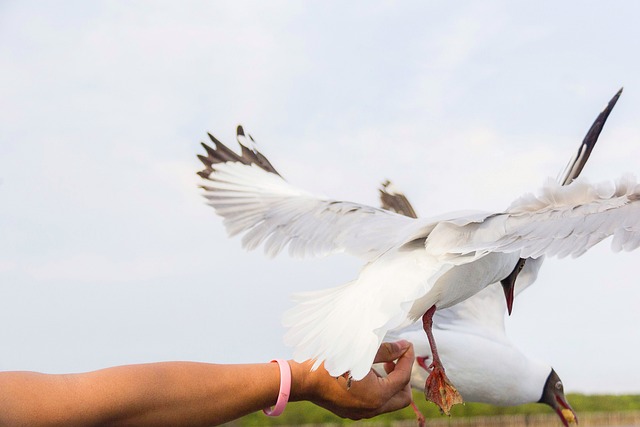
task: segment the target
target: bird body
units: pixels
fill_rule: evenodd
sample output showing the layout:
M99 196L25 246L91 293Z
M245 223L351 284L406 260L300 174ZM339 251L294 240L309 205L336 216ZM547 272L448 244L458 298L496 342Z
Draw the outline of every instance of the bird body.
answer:
M485 403L503 406L513 406L526 403L538 402L541 398L544 386L552 370L550 365L526 355L512 344L504 332L504 317L506 305L500 284L494 283L463 302L449 308L438 310L434 316L433 333L438 344L439 354L447 371L447 375L465 401ZM405 339L413 343L416 356L430 360L432 358L429 343L420 324L413 324L403 330L389 333L385 339L390 341ZM414 363L411 380L412 387L423 391L428 372L420 363Z
M554 409L565 426L578 419L566 399L562 382L551 366L526 355L513 345L506 335L504 321L506 308L510 311L513 298L536 280L544 255L537 258L521 258L509 276L500 282L488 286L469 298L449 308L442 308L433 314L431 329L434 338L430 343L419 325L413 324L399 331L390 331L385 339L391 340L404 339L411 341L416 351L416 361L412 367L411 387L422 389L429 384L428 375L432 374L432 365L427 366L426 360L435 360L432 350L434 341L438 341L439 357L447 367L448 376L464 400L506 406L537 402L548 404ZM570 184L578 177L586 163L608 116L620 95L620 90L598 116L576 152L558 178L558 183L562 185ZM387 180L379 191L382 208L417 219L417 214L407 197ZM578 203L590 198L576 191L572 195ZM424 424L424 417L413 404L420 425ZM508 300L502 298L501 285ZM384 370L377 366L379 374L384 374ZM512 290L515 295L509 299Z
M355 380L361 379L369 370L377 349L386 333L416 321L432 303L441 310L471 296L490 284L504 279L515 266L518 258L535 258L544 255L577 256L612 234L614 249L633 250L640 244L640 186L629 176L615 184L593 185L580 180L565 186L548 181L539 196L526 195L518 199L505 211L415 219L373 207L314 196L289 184L277 173L269 172L250 160L219 160L213 156L225 146L213 138L218 150L207 147L208 157L201 156L207 168L201 173L207 180L203 187L210 203L222 217L230 234L245 233L242 240L245 247L251 249L263 244L267 254L274 255L288 245L292 255L322 255L346 251L367 261L357 278L337 288L297 295L298 304L285 315L285 324L289 329L284 340L293 347L297 360L315 359L319 365L322 361L333 376L349 372Z
M507 304L503 295L501 283L494 283L465 300L448 308L437 310L433 317L432 333L438 345L439 356L447 370L447 375L463 399L468 402L477 402L503 406L513 406L529 403L546 403L556 412L565 426L578 419L567 401L562 382L550 365L527 355L518 349L507 337L505 329L505 316ZM431 346L421 326L415 323L398 331L390 331L384 340L393 341L403 339L412 342L417 359L412 367L411 386L419 390L424 390L428 375L431 371L426 361L433 360ZM382 207L417 219L416 211L405 196L386 181L380 190ZM534 282L545 257L528 258L516 275L515 297ZM424 425L424 417L412 402L420 426ZM380 375L386 374L382 366L374 366ZM565 175L558 182L570 182ZM575 170L570 162L569 174Z
M357 381L369 372L375 353L387 332L415 322L433 305L445 308L465 299L488 284L496 282L511 273L519 255L491 253L472 262L455 267L443 264L423 247L408 248L402 246L398 249L387 251L374 261L363 267L357 279L345 285L322 291L320 296L315 292L302 294L295 297L299 309L290 310L284 317L284 324L291 329L285 336L285 342L295 347L294 358L305 360L311 358L325 362L325 367L331 374L349 372ZM307 340L315 346L341 352L341 356L336 358L324 353L320 358L309 356L310 347L296 345L302 340Z
M640 188L631 177L625 177L615 186L592 185L579 181L567 187L548 183L539 197L530 195L522 197L503 213L490 214L463 220L416 220L419 229L430 230L427 235L413 235L365 266L356 280L345 286L324 291L320 299L314 292L296 297L298 304L286 315L284 324L290 328L284 340L295 348L295 357L302 360L311 358L323 362L330 373L337 375L349 371L355 380L362 378L368 371L378 346L387 332L416 321L432 306L443 309L460 302L509 275L520 258L535 258L544 255L577 256L609 235L614 235L614 250L637 248L640 228ZM366 343L360 343L361 336L370 336Z

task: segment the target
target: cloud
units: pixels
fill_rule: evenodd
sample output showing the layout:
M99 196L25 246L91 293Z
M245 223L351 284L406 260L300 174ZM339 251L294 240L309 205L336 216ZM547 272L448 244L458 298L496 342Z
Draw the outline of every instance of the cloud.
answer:
M102 283L135 282L147 281L164 277L176 272L176 259L170 256L124 260L115 260L103 255L86 253L63 258L51 258L25 266L25 272L35 279L42 281L78 281L98 284Z
M0 273L6 274L16 269L16 262L12 260L0 260Z

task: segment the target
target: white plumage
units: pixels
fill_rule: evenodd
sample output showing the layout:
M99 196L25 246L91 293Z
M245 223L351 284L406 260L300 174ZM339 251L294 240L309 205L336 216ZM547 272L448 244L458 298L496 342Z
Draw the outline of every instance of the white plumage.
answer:
M640 187L632 177L623 178L611 187L578 183L565 187L547 182L540 196L527 195L516 200L506 211L493 213L467 213L449 214L434 218L416 219L361 204L319 197L288 184L256 148L253 140L239 125L237 135L242 154L237 154L210 135L215 148L203 144L208 155L199 157L206 167L198 174L208 182L202 186L210 203L223 218L230 234L243 233L243 245L251 250L263 244L266 254L273 256L288 246L293 256L322 255L344 251L362 258L366 263L353 281L331 289L296 295L298 305L285 314L284 323L289 329L284 341L293 347L296 360L314 359L316 368L321 362L335 376L347 373L358 381L368 373L379 345L387 334L422 319L434 356L424 393L445 411L462 399L445 375L432 334L432 319L436 310L450 307L476 294L492 283L502 282L510 309L518 274L527 259L545 255L578 256L604 238L613 235L615 248L633 250L640 244L638 219ZM569 163L564 184L579 174L608 115L619 96L619 91L592 126L574 159Z
M548 181L539 196L529 195L518 198L505 212L481 213L414 219L369 206L314 196L289 184L276 173L267 171L255 164L245 164L241 161L221 161L204 157L207 168L200 174L208 180L203 187L209 202L224 219L231 234L244 233L243 246L253 249L262 244L269 255L275 255L287 246L293 256L315 256L344 251L367 260L356 280L336 288L296 296L298 304L285 315L285 325L290 329L285 337L286 343L295 347L295 358L299 360L314 359L325 364L331 374L340 375L349 371L356 381L368 373L376 351L387 331L402 327L416 321L433 305L439 308L449 307L478 292L488 285L504 279L513 269L519 257L538 257L544 254L578 256L599 241L613 234L615 249L632 250L640 243L640 186L628 175L614 184L593 185L583 181L564 187ZM217 150L209 148L209 154L221 150L221 144L215 140Z
M505 334L504 319L506 312L506 304L501 286L496 282L464 301L449 308L438 310L434 316L433 331L438 347L439 354L446 369L447 375L465 401L486 403L504 406L512 406L527 403L538 402L542 397L545 384L552 370L550 365L525 354L515 347ZM432 359L429 343L420 324L415 324L396 332L391 332L385 339L391 341L406 339L413 343L417 357ZM411 381L412 387L423 391L428 372L419 363L414 363ZM518 292L524 287L522 277L530 269L538 269L537 260L528 260L519 278L517 288Z
M447 368L449 378L465 401L478 402L507 406L538 402L547 404L554 409L565 426L578 418L566 399L562 382L550 365L530 357L519 350L506 336L504 320L507 307L501 288L510 283L509 278L502 283L493 284L454 306L439 310L434 314L432 329L441 361ZM391 340L406 339L413 343L416 354L416 361L412 367L411 386L422 391L431 369L429 361L434 360L431 346L420 325L414 324L397 331L390 331L384 339ZM558 178L558 183L564 185L571 183L577 178L586 163L609 113L616 103L619 92L599 116L563 172ZM387 180L379 190L382 207L417 219L417 214L407 197ZM516 296L535 281L544 257L523 259L514 272L516 280L515 292ZM573 203L579 204L586 199L594 200L611 197L610 189L600 188L600 194L585 196L576 192L568 195L578 197L566 199L562 204ZM542 209L545 205L551 207L557 202L551 197L546 197L546 203L540 204L538 199L530 200L522 199L515 206L529 203L526 210ZM555 230L549 230L548 234L565 246L567 236L560 223ZM384 370L378 365L377 371L384 376ZM420 420L424 418L413 405Z
M433 317L433 333L438 346L438 351L450 379L465 401L486 403L496 405L511 406L542 401L557 409L560 400L565 407L569 407L562 389L554 387L554 398L544 400L545 387L553 371L550 365L524 354L507 337L505 327L506 303L500 283L494 283L467 299L451 307L438 310ZM387 334L385 341L407 340L413 343L417 360L412 367L411 386L422 391L429 372L428 365L433 358L429 343L421 324L415 323L407 327ZM379 192L383 208L410 216L418 216L405 195L387 181ZM535 281L544 258L528 259L517 276L515 292L516 297ZM382 367L376 367L379 373L384 374Z
M565 426L576 420L576 415L566 398L562 382L557 374L549 364L523 353L506 335L505 324L506 303L500 283L494 283L464 301L445 309L438 310L433 317L433 333L438 346L438 352L450 380L465 401L485 403L502 406L512 406L529 403L543 403L549 405L558 415ZM417 360L412 367L411 386L422 391L429 372L428 365L432 359L431 347L420 324L414 324L397 331L392 331L386 336L385 341L407 340L413 343ZM527 260L517 279L516 296L535 281L543 258ZM382 367L376 367L379 373L385 375Z

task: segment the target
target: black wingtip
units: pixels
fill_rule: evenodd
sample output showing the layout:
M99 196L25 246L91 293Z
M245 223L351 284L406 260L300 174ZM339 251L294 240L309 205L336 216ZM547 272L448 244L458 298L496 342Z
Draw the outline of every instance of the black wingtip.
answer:
M562 185L566 185L570 183L579 176L587 161L611 112L615 106L619 98L623 91L621 87L616 94L611 99L595 120L585 136L579 149L577 154L567 167L562 181Z
M392 184L390 180L386 179L381 185L381 188L378 189L381 204L383 209L389 210L411 218L417 218L417 213L407 198L402 192L389 188Z
M217 146L222 145L222 143L210 133L208 132L207 134L212 142Z
M211 171L207 172L207 170L202 170L204 171L199 171L198 170L197 175L204 179L209 179L209 176Z
M600 134L611 112L615 106L621 94L622 94L623 88L621 88L611 99L603 110L598 116L587 133L583 141L583 144L587 145L588 149L587 158L591 150L597 141ZM583 161L586 162L586 159Z
M598 116L587 133L584 139L583 144L587 145L591 148L594 146L607 120L609 115L617 103L619 98L623 91L622 87L611 99L603 110Z
M207 153L209 157L215 157L216 153L216 151L211 147L206 144L201 142L201 144ZM209 135L213 140L213 136L209 134Z
M197 156L198 158L205 166L210 168L213 163L211 159L209 157L198 154Z
M607 106L604 110L603 112L608 110L610 112L613 108L617 102L623 91L624 87L621 87L612 98L609 102Z

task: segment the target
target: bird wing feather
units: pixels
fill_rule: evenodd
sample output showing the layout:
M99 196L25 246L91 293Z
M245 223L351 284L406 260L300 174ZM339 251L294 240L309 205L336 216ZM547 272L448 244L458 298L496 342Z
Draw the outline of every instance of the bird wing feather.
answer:
M243 234L242 243L245 248L254 249L263 244L266 255L275 256L287 246L291 256L321 256L338 252L346 252L370 261L397 244L403 235L414 236L416 228L416 220L392 212L358 203L339 201L315 195L294 186L285 181L262 154L255 149L253 140L239 126L238 139L241 143L242 155L238 155L211 136L214 147L203 144L208 155L199 157L206 168L198 173L205 180L203 184L204 196L219 215L224 218L224 224L230 235Z
M488 217L485 221L471 223L461 226L446 222L439 224L426 240L434 248L444 248L448 253L519 252L522 258L537 258L543 255L563 257L570 255L577 258L594 245L613 235L612 247L614 251L637 249L640 244L640 187L633 176L624 176L614 184L606 183L594 185L583 181L576 181L566 187L549 180L539 195L526 195L515 201L506 212Z

